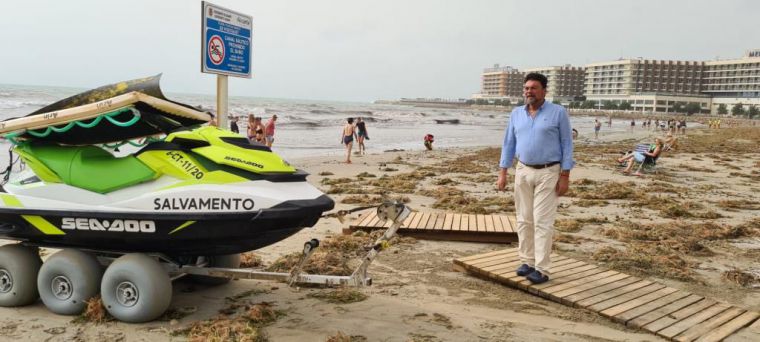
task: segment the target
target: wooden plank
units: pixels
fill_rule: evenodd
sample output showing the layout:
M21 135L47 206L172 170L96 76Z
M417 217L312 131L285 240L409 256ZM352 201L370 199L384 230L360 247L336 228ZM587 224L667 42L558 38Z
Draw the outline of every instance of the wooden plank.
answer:
M578 293L603 286L604 285L618 281L622 279L630 277L629 275L623 273L615 272L614 274L596 279L573 287L561 290L551 288L544 290L551 293L554 297L558 299Z
M614 271L604 271L582 279L578 279L566 282L562 284L557 285L544 288L543 291L548 294L553 294L569 290L573 290L588 284L592 284L596 281L601 280L608 279L615 276L619 276L621 273ZM579 292L580 290L575 291Z
M732 307L699 324L694 326L673 338L677 341L692 341L704 335L712 330L717 328L727 322L743 314L746 310L735 307Z
M420 220L417 224L409 228L413 229L424 229L430 217L431 213L427 212L424 212Z
M487 267L495 265L494 261L498 263L507 263L515 261L519 261L519 258L517 254L511 254L507 254L497 255L486 257L479 259L469 261L467 264L474 267L481 268Z
M462 214L461 217L460 227L460 231L469 231L469 219L467 214Z
M402 224L400 228L408 228L411 223L415 217L418 213L416 212L411 212L407 217Z
M493 219L494 231L499 232L505 232L508 230L505 230L502 224L502 222L497 215L491 215L492 221Z
M520 280L524 279L524 277L517 277L515 273L517 268L523 263L519 259L515 261L505 264L498 266L492 266L485 269L493 274L495 278L500 278L507 279L512 277L516 277Z
M545 283L534 285L527 280L520 283L530 287L530 292L539 293L543 293L543 289L547 287L559 285L578 279L583 278L604 272L604 269L599 268L595 265L587 264L586 265L552 275L549 281Z
M376 216L376 211L371 211L366 213L365 213L358 219L357 220L353 226L363 227L364 226L371 220L372 216Z
M703 297L693 294L669 304L628 321L626 324L631 327L638 328L655 321L663 317L704 299Z
M664 329L678 322L699 312L709 308L717 304L715 300L708 299L703 300L667 315L643 326L641 328L649 331L656 332Z
M649 294L659 290L666 286L658 283L653 283L649 285L638 289L598 303L586 307L591 310L600 312L606 309L617 305Z
M632 284L642 280L636 277L630 276L604 285L587 290L582 291L574 294L568 295L564 295L562 299L562 303L568 305L572 306L579 307L576 303L584 299L596 296L613 290Z
M481 214L477 214L479 215L476 215L476 231L483 232L487 231L485 221L485 216Z
M613 320L624 324L633 319L640 316L660 308L684 298L689 296L690 293L682 291L677 291L634 308L629 309L626 311L616 315L614 315Z
M407 227L408 228L413 229L418 226L420 221L424 215L423 213L419 212L417 214Z
M756 312L748 311L725 324L705 334L696 341L720 341L752 322L760 317L760 314ZM759 340L760 336L758 336Z
M506 215L499 215L499 218L506 232L507 231L511 232L515 232L517 231L515 226L512 225L509 219Z
M647 280L642 280L637 282L609 291L581 300L576 302L576 306L584 308L603 301L634 291L652 284L652 282Z
M459 214L454 214L453 217L452 230L457 231L461 231L461 215Z
M485 230L488 232L495 232L495 229L492 215L484 215L485 226Z
M370 223L367 223L366 227L376 227L376 225L380 222L380 218L379 217L375 215L369 222Z
M607 317L614 317L636 308L643 306L679 291L677 289L668 287L666 287L645 295L608 308L600 312L603 315Z
M509 220L510 224L512 227L514 232L517 232L517 227L516 216L507 216L508 220Z
M434 229L440 231L441 231L444 229L443 227L446 214L440 213L439 213L434 224Z
M461 262L463 263L468 262L472 260L476 260L485 257L496 255L501 255L506 254L515 253L518 251L515 249L509 248L511 249L504 249L490 252L481 254L464 257L455 259L454 262Z
M446 213L444 221L443 228L445 230L452 230L453 214L451 213Z
M671 338L687 330L696 325L698 325L704 321L713 317L729 309L729 305L721 303L718 303L678 322L664 329L657 331L657 335L659 335L667 338Z
M423 228L428 229L432 229L435 227L435 223L437 219L438 214L435 213L431 213L427 223Z
M469 223L468 231L476 231L478 230L477 225L476 215L470 215L472 214L468 215Z

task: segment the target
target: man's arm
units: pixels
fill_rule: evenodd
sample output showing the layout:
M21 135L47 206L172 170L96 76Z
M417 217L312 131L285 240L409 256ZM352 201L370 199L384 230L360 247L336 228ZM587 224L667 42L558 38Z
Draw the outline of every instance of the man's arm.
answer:
M572 129L570 125L569 117L565 109L563 108L560 114L559 127L561 149L562 153L561 168L559 179L556 186L556 191L558 196L561 196L565 194L569 188L569 182L570 170L574 167L573 154Z
M510 120L506 129L499 165L500 168L497 180L497 190L502 191L505 189L508 169L512 164L514 158L516 146L516 138L514 132L514 122L515 114L514 110L510 116Z

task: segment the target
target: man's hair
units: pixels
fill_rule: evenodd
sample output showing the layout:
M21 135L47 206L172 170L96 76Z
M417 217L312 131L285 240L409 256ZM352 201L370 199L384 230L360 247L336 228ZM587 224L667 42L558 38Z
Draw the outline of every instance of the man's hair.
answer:
M523 84L530 80L532 80L540 82L543 88L546 89L548 84L548 80L546 76L540 73L528 73L525 77Z
M354 120L353 118L348 118L347 121L349 124L352 124Z

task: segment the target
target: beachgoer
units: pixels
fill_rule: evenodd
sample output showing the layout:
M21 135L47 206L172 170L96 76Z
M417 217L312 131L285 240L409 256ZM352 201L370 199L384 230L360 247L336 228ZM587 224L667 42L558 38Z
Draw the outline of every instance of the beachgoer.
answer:
M686 133L686 121L687 120L683 119L679 122L680 133L683 135L687 134Z
M612 119L611 115L608 115L607 120L608 128L612 127Z
M356 122L357 134L357 141L359 149L359 154L364 156L365 152L365 146L364 141L369 139L368 133L365 122L363 121L361 117L358 117Z
M595 139L598 139L598 135L602 125L600 121L597 119L595 119L594 127L595 135Z
M515 172L514 195L517 214L517 229L519 244L519 257L522 263L516 272L518 276L526 276L529 281L535 284L549 281L550 258L555 219L560 196L568 191L570 170L574 167L572 133L569 117L565 108L560 105L546 101L547 77L538 73L530 73L525 76L524 87L525 106L515 107L511 113L502 148L497 186L500 191L505 189L508 168L512 166L514 156L518 158Z
M621 163L627 162L626 168L621 173L628 174L632 169L635 162L644 163L647 157L652 159L657 158L660 154L663 148L663 140L659 138L655 138L655 144L651 145L648 151L644 152L635 151L622 157L618 159L618 162Z
M230 130L235 133L239 133L238 121L238 117L237 116L233 116L230 120Z
M246 135L248 139L249 143L256 141L256 135L255 130L256 122L254 114L249 114L248 117L247 126L247 130Z
M351 163L350 157L354 139L356 134L355 132L354 119L349 117L346 124L343 128L341 134L341 143L345 145L347 153L346 163Z
M261 121L261 117L256 117L254 121L254 137L255 141L261 144L266 144L266 140L264 132L265 132L265 128Z
M668 132L666 135L666 137L663 142L665 146L668 150L673 149L671 150L676 150L678 146L678 138L673 135L672 133Z
M635 119L631 119L630 126L631 131L632 133L634 129L636 124L635 121Z
M268 121L265 126L265 134L266 146L271 147L274 141L275 127L275 123L277 119L277 115L275 113Z
M572 130L572 138L573 140L577 139L578 135L579 135L578 131L574 128Z
M432 143L433 145L434 140L434 136L431 134L426 134L423 139L424 146L425 146L427 150L432 150L433 148Z

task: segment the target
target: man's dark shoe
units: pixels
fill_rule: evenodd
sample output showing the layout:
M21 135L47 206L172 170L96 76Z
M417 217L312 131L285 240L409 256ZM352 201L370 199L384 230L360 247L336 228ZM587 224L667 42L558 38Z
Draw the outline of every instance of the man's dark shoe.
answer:
M517 276L525 276L530 274L536 270L532 267L526 264L522 264L517 270L516 272Z
M527 279L533 284L539 284L547 282L549 279L549 277L543 274L539 271L538 270L534 270L533 272L527 275L526 279Z

